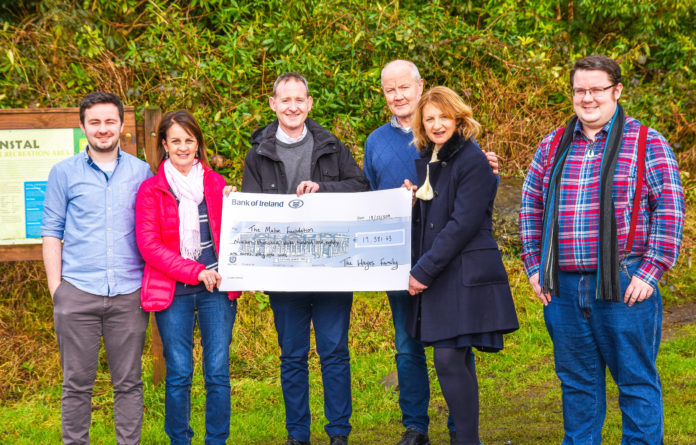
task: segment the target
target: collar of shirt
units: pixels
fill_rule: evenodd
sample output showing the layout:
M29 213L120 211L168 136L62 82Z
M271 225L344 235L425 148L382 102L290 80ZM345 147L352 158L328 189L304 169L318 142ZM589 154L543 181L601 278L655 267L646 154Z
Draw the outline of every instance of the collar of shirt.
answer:
M582 126L581 122L578 120L576 123L574 133L574 139L579 137L583 137L585 139L589 141L590 140L586 135ZM598 138L599 135L605 138L608 134L611 126L612 121L611 120L604 124L604 125L599 132L595 135L595 142Z
M411 127L405 127L399 124L398 120L396 116L392 116L390 123L392 127L401 131L404 133L411 133L412 131Z
M108 176L97 164L89 155L89 145L86 145L84 152L84 157L86 161L89 166L105 175L108 182ZM117 156L115 160L116 161L114 171L121 158L122 152L120 146L117 149Z
M308 130L307 125L305 124L301 135L297 138L293 138L288 135L282 130L279 125L276 134L276 139L281 142L287 144L293 144L300 141L304 139L307 134Z

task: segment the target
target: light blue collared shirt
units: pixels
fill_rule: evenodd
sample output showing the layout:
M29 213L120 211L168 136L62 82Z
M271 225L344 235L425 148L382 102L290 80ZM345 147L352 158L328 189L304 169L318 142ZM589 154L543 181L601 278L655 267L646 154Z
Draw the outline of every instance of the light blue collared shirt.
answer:
M412 128L410 127L403 127L398 121L397 116L393 115L391 120L390 123L392 127L398 129L404 133L408 134L412 133Z
M152 175L148 164L119 149L116 166L113 172L108 176L92 161L86 150L60 162L51 169L47 183L41 232L41 236L48 236L63 239L62 262L62 278L81 290L95 295L112 296L130 293L140 288L144 264L136 244L135 233L135 204L137 191L141 183Z

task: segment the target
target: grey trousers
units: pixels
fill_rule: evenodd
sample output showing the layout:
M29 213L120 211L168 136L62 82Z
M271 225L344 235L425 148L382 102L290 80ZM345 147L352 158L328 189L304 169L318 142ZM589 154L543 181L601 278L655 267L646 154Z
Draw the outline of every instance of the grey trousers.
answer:
M149 315L140 308L140 290L127 294L111 297L97 296L80 290L64 280L54 293L54 322L63 373L62 400L62 439L65 444L89 444L89 430L91 419L91 395L96 375L101 337L103 337L105 349L114 390L114 419L117 444L122 445L139 444L143 417L143 386L141 376L141 359Z

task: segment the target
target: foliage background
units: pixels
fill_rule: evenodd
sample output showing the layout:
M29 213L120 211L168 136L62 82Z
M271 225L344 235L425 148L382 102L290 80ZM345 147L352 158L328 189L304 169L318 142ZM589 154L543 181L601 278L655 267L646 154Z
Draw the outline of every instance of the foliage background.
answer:
M524 170L541 136L562 123L570 114L568 70L576 58L598 52L620 60L624 75L624 105L629 113L661 131L673 144L683 168L692 170L695 162L696 114L695 76L696 6L695 0L536 0L396 1L348 0L279 0L249 1L195 0L189 3L158 0L24 1L0 0L0 108L76 106L85 93L98 88L114 92L141 112L145 105L157 105L165 111L188 107L201 122L211 150L226 159L219 169L237 183L251 132L274 118L266 102L276 76L287 70L302 72L307 78L316 104L310 116L334 131L360 158L365 137L390 117L379 88L380 67L393 58L406 58L416 62L429 85L448 84L470 101L485 131L479 142L501 154L506 174Z
M465 0L403 1L333 0L194 1L136 0L30 1L0 0L0 108L75 107L85 93L99 88L116 93L141 116L145 106L191 109L202 125L211 154L219 154L217 169L238 185L251 131L275 119L266 102L276 76L287 70L299 71L308 78L315 105L310 116L337 134L360 160L366 135L390 118L379 87L380 68L395 57L414 60L429 86L444 84L458 91L470 102L485 131L478 142L501 155L503 174L521 177L541 137L571 116L568 73L574 59L597 52L619 59L625 79L622 101L628 113L662 132L675 148L682 170L689 208L696 200L696 149L696 56L696 0ZM52 329L51 306L40 262L0 263L0 435L2 443L56 443L59 434L60 368ZM534 301L513 247L506 259L522 329L510 336L505 354L479 355L484 433L486 443L559 443L561 431L560 393L540 306ZM283 434L278 374L278 353L267 300L263 295L245 295L241 301L233 345L233 432L241 443L276 443ZM401 433L396 394L384 391L376 381L393 367L390 312L382 294L355 296L351 342L355 407L353 444L391 441ZM696 433L696 328L686 325L663 344L659 364L665 385L666 443L693 444ZM660 283L667 306L693 302L696 283L690 268L696 221L689 215L680 262ZM102 354L95 392L93 434L96 443L113 443L112 406L106 361ZM163 391L146 383L145 444L162 442ZM434 443L446 442L444 402L434 382L432 410ZM616 408L616 389L609 384L610 402L605 441L618 444L621 419ZM321 386L312 380L313 434L321 434ZM198 368L193 407L197 438L202 436L202 386ZM313 353L310 362L315 376L320 364ZM149 383L150 363L146 353L144 372Z

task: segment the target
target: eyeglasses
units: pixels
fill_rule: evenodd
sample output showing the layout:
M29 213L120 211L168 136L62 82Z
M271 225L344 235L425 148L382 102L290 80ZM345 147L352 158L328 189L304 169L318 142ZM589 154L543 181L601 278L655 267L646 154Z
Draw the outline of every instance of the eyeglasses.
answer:
M590 88L586 89L580 88L572 88L572 93L574 97L579 99L585 97L588 92L591 97L595 97L600 96L610 89L616 86L616 84L611 85L603 88L599 87Z

